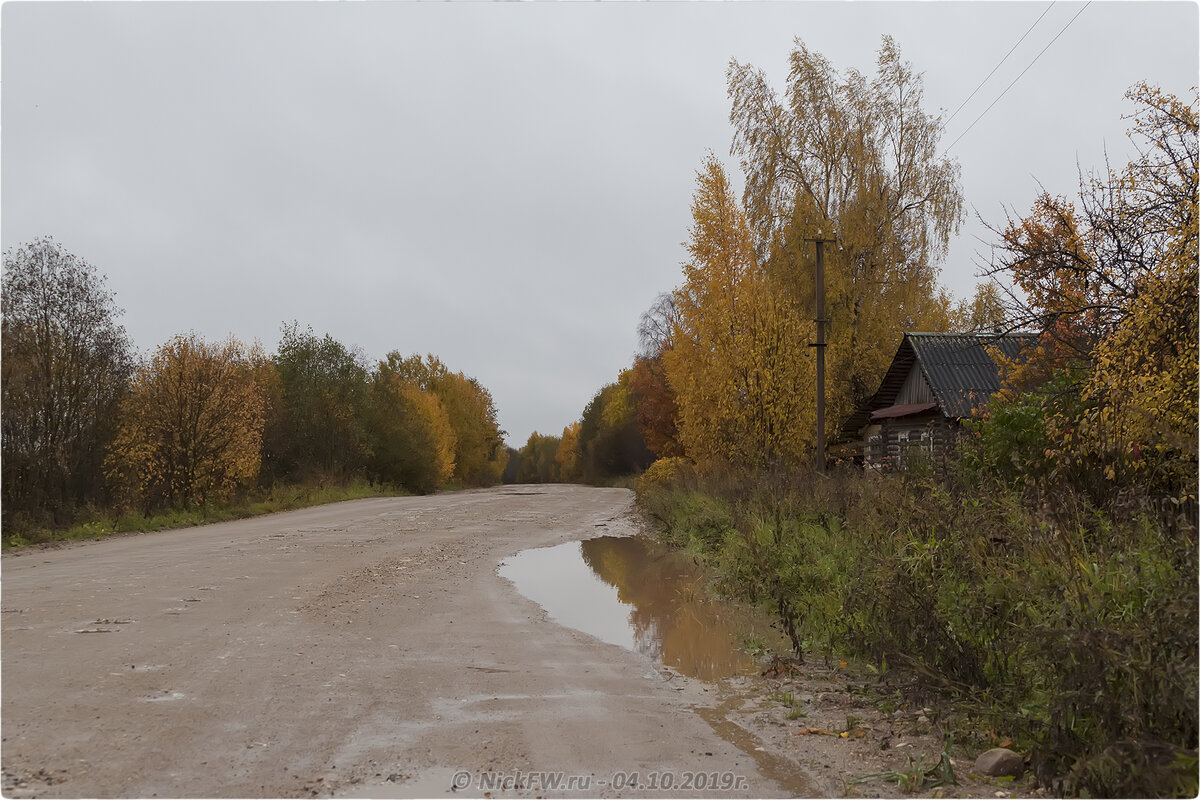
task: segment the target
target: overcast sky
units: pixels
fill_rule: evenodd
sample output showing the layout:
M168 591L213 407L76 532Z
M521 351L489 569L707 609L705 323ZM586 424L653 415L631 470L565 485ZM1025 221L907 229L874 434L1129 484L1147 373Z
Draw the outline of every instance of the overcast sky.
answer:
M1062 34L1017 83L949 152L960 161L967 205L997 225L1004 205L1024 213L1042 185L1055 195L1075 192L1078 170L1128 160L1125 89L1143 79L1183 97L1197 82L1197 3L1093 2L1068 26L1082 2L470 3L8 2L0 19L0 236L4 250L47 234L106 274L135 345L143 352L182 332L260 341L273 351L282 322L296 320L379 359L391 350L436 354L492 391L510 444L520 447L532 430L555 434L578 417L592 395L632 361L638 317L657 295L679 285L696 171L710 149L734 171L725 72L731 57L762 68L781 92L795 36L842 68L872 72L881 34L890 34L925 81L926 111L953 113L1046 9L1050 11L946 129L944 147L960 136L1057 34ZM960 298L972 293L984 229L971 221L951 248L941 279Z

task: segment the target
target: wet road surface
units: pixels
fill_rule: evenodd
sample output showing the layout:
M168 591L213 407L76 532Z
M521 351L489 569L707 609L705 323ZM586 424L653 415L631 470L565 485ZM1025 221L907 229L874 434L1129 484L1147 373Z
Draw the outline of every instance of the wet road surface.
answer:
M599 536L635 534L629 491L550 485L501 488L422 497L369 499L186 530L114 538L51 550L30 549L5 555L2 564L2 750L5 796L238 796L496 796L776 796L808 794L804 777L769 768L719 735L696 709L717 706L714 687L667 671L645 656L556 623L496 572L499 564L520 551Z

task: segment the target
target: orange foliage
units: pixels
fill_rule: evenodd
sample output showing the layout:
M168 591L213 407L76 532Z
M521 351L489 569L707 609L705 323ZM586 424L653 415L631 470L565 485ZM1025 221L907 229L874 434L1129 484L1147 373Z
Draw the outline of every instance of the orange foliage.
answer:
M677 437L676 419L678 412L675 394L668 382L661 357L637 357L630 376L629 386L637 398L637 417L642 435L648 449L658 457L668 457L681 455L683 451Z
M189 505L226 499L256 479L260 465L264 409L263 391L245 347L234 338L215 345L192 335L178 336L161 346L133 378L129 395L122 405L118 432L105 465L108 477L132 500L147 508Z

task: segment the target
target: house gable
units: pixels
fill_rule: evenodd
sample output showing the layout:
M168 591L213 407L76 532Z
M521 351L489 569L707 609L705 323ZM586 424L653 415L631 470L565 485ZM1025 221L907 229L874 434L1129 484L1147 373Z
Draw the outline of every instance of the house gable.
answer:
M933 391L925 377L919 364L914 363L910 369L908 375L894 399L894 405L901 405L931 403L938 402Z
M933 450L949 442L947 432L955 429L959 420L971 417L1001 386L999 370L992 354L997 351L1009 358L1018 356L1024 348L1036 341L1035 334L1007 334L906 333L875 395L856 410L842 427L841 440L847 442L868 440L866 459L872 462L870 440L875 439L875 448L912 443L914 433ZM891 441L899 433L901 441Z

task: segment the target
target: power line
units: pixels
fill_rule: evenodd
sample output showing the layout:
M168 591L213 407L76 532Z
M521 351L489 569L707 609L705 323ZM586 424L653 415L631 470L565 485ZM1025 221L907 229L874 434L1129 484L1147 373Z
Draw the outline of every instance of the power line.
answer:
M946 148L946 154L973 128L1020 79L1061 36L1080 15L1091 4L1092 0L1088 1L1038 54L1030 63L976 119L976 120Z
M1026 31L1020 38L991 71L970 94L951 115L946 121L947 126L962 109L975 95L1023 41L1055 4L1056 0L1052 0L1050 4Z

